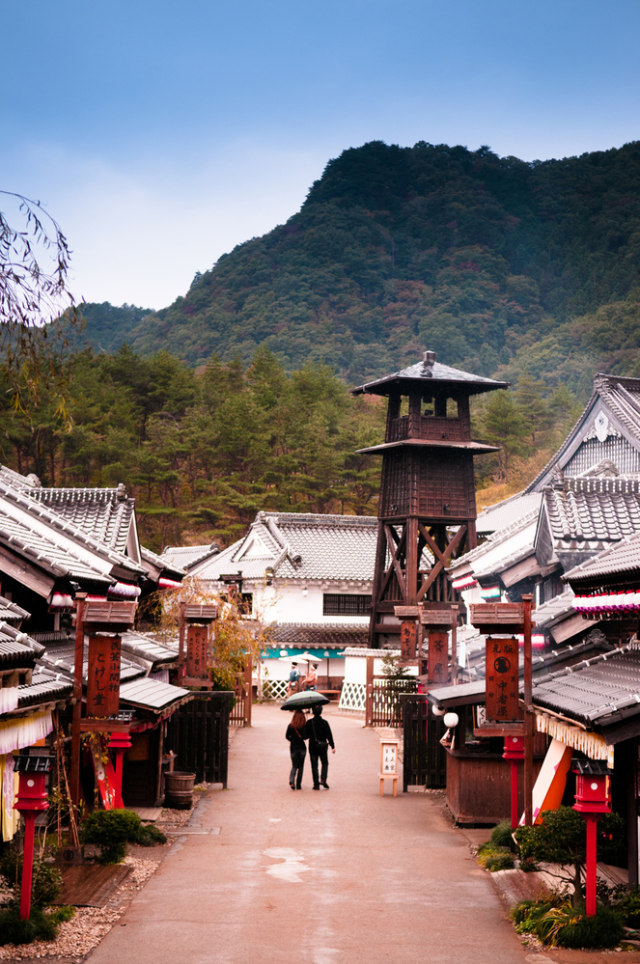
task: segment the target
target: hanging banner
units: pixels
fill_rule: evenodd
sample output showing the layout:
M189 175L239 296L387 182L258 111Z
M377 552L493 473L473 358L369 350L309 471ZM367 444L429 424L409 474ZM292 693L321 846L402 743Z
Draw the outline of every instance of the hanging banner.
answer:
M111 635L89 636L87 698L87 716L95 718L117 717L119 709L121 640L119 636Z
M432 683L445 684L449 682L449 664L448 641L448 633L437 630L430 630L428 634L428 681Z
M416 658L417 652L417 623L415 619L406 619L401 621L400 639L401 659L406 660L412 660Z
M186 676L193 679L207 679L207 671L208 629L206 625L188 625L187 636L186 669Z
M516 721L520 719L519 700L519 684L518 669L519 649L518 642L511 638L497 638L487 637L486 642L486 716L488 721Z

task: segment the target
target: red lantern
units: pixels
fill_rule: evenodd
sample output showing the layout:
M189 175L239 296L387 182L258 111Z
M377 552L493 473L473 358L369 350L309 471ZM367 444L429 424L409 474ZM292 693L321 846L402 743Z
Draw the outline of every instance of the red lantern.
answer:
M25 754L18 757L16 768L19 772L19 786L17 798L14 807L23 815L25 827L20 912L21 919L27 919L30 915L35 829L35 820L37 813L48 809L47 790L47 779L52 757L44 756L30 756Z
M610 793L610 781L605 764L595 761L578 759L574 770L576 777L576 787L574 809L583 814L586 822L586 872L585 876L586 916L596 915L597 844L596 832L598 816L611 811Z

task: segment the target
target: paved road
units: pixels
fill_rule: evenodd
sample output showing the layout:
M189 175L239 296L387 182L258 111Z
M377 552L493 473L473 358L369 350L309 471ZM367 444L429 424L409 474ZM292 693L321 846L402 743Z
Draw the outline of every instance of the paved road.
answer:
M466 838L445 819L440 796L418 793L392 795L389 780L384 798L378 793L379 735L331 706L324 712L332 727L338 752L330 757L329 790L312 791L308 758L301 792L288 787L289 754L284 732L289 716L272 705L254 707L254 726L235 733L231 748L228 791L212 790L194 812L187 833L177 839L160 867L104 941L88 958L90 964L192 964L262 962L338 964L427 962L437 964L514 964L540 958L520 945L488 877L471 858Z

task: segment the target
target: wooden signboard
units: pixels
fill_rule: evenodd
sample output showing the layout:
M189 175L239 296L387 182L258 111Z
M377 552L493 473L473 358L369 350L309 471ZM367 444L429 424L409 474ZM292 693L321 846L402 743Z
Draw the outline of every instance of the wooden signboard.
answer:
M433 683L444 684L449 682L449 664L448 641L448 633L435 630L430 630L428 634L428 670L427 674L429 683Z
M117 717L119 709L121 638L115 635L89 636L87 696L86 701L87 716L95 718Z
M207 626L192 624L188 626L187 635L186 668L186 673L187 677L199 680L203 680L207 678L207 660L208 638L208 631Z
M412 660L416 658L417 652L417 623L415 619L404 619L401 623L400 638L401 658L404 660Z
M498 638L488 637L486 641L486 719L491 722L508 721L515 721L519 719L519 681L518 670L519 648L517 640L510 638Z

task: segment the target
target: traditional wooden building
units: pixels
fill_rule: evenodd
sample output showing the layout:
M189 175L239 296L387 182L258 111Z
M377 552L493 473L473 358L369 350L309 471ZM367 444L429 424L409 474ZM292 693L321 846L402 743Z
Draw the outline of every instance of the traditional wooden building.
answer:
M445 604L457 601L446 570L452 560L476 546L476 514L473 457L484 452L496 451L494 447L475 442L471 439L470 396L506 387L506 383L473 375L437 362L435 352L426 351L420 363L354 389L352 394L374 394L388 397L386 430L384 443L361 451L383 456L378 511L379 523L372 602L369 645L375 648L391 643L397 646L401 626L394 612L398 606L414 606L427 602Z
M191 563L173 549L165 551L169 560L179 560L204 589L219 594L232 593L244 607L247 617L257 619L268 626L272 644L262 659L263 679L276 696L284 695L292 660L306 653L318 660L318 674L323 688L339 689L344 670L344 661L340 655L346 646L366 646L377 533L377 519L369 517L262 511L258 513L244 537L223 551L205 554Z

